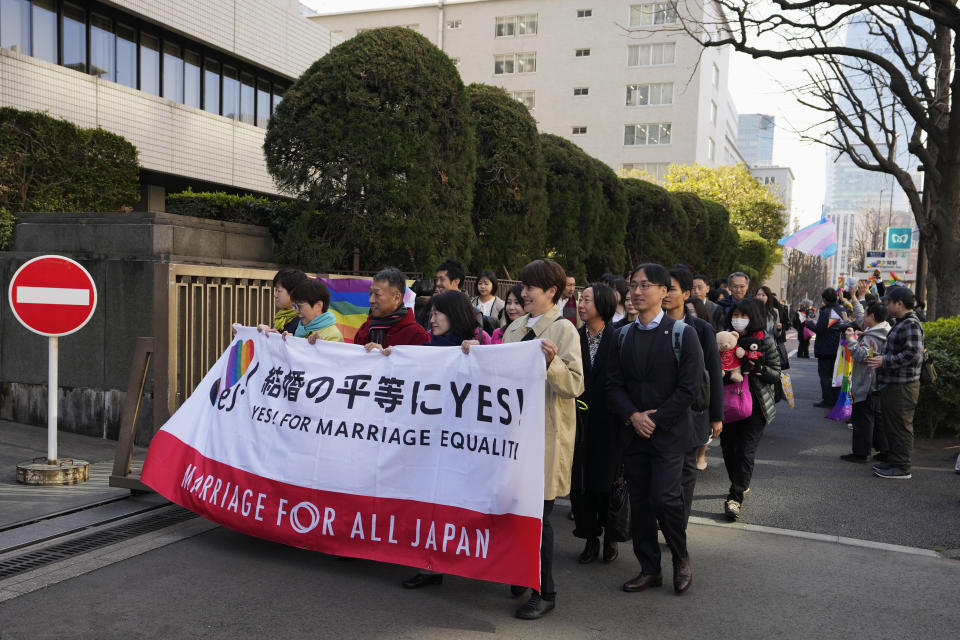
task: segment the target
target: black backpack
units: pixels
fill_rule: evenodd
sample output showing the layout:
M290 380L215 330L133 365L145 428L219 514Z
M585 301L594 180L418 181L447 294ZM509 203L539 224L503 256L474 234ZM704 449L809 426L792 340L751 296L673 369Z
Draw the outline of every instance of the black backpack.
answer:
M710 382L709 373L704 365L702 372L698 390L691 405L691 409L695 412L700 413L705 411L709 408L710 396ZM672 336L674 351L679 369L680 363L680 357L683 339L683 330L687 325L681 321L675 321L672 330ZM623 348L628 332L634 329L634 324L632 322L622 329L618 335L618 346L622 358L623 352Z

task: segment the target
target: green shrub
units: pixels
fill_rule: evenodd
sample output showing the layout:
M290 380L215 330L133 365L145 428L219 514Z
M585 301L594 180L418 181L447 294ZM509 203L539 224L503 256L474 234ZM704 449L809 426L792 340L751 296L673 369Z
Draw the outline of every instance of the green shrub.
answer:
M938 427L944 426L953 430L960 436L960 316L952 316L924 324L925 345L928 353L932 356L937 373L936 383L921 386L917 415L918 430L932 436Z
M773 267L774 254L769 242L753 231L738 229L739 237L739 268L750 276L750 282L757 287L768 277ZM750 290L755 291L755 287Z
M16 220L14 215L5 208L0 207L0 251L9 249L12 244L13 234Z
M224 192L195 192L189 188L184 192L166 195L166 210L170 213L224 221L259 225L268 227L275 240L279 239L299 213L297 203L284 200L274 200L261 196L228 194Z
M139 170L136 147L121 136L99 129L86 129L42 113L25 111L5 107L0 109L0 185L7 187L0 190L0 206L14 212L94 212L122 210L139 200Z

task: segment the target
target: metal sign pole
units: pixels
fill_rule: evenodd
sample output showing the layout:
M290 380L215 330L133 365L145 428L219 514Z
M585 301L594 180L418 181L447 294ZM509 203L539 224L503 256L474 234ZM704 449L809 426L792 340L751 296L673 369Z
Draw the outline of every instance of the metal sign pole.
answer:
M48 367L48 464L57 465L57 446L58 388L58 338L54 336L49 338Z

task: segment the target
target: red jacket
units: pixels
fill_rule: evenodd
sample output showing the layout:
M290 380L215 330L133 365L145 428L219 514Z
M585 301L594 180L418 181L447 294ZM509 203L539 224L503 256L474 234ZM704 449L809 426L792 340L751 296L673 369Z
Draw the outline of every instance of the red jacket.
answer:
M422 345L430 341L429 335L424 328L417 323L415 319L413 309L408 309L406 316L388 329L383 346L387 347L399 345ZM354 339L354 344L364 345L370 342L369 318L358 329Z

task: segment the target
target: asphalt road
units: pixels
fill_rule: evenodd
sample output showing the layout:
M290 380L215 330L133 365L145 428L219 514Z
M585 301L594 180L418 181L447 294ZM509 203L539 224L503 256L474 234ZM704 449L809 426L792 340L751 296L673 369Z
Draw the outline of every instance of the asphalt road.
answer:
M520 602L511 598L507 586L447 576L443 585L410 592L400 587L400 580L411 575L410 568L365 561L342 559L274 544L219 528L0 604L0 638L7 640L62 638L118 639L371 638L501 638L599 639L674 638L801 639L816 638L935 639L956 637L960 613L954 602L960 578L960 562L705 525L690 526L690 551L695 574L689 593L678 598L669 587L633 594L620 592L620 584L638 573L638 564L623 544L621 558L610 564L577 565L581 542L563 533L561 508L554 515L558 531L555 570L558 592L557 609L541 621L519 621L511 615ZM671 579L667 553L665 579Z
M851 452L851 433L846 424L825 419L828 410L812 407L820 399L816 359L791 360L790 374L797 400L795 409L789 409L785 402L778 404L777 418L767 426L759 446L751 490L745 497L741 522L932 549L960 549L960 476L953 471L958 451L956 438L946 435L935 440L917 437L912 480L883 480L872 475L872 464L855 464L840 460L839 455ZM699 474L692 515L720 519L729 483L718 441L708 449L708 468Z

